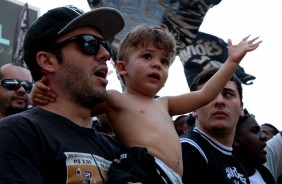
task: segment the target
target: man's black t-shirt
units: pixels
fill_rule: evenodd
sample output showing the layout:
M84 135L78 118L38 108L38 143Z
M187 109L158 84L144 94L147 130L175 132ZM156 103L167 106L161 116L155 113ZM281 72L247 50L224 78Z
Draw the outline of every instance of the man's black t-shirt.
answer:
M39 108L35 107L24 112L4 118L0 122L0 183L34 183L38 184L43 183L96 183L102 183L106 181L108 176L108 169L111 163L118 155L119 150L117 142L108 135L98 132L94 129L90 129L81 127L65 118L61 116Z
M244 170L241 166L239 162L232 155L232 148L227 147L212 139L203 133L199 129L195 128L188 136L184 137L182 136L180 140L181 141L183 157L183 176L182 178L183 184L204 184L208 183L225 184L249 184L249 180L247 175Z

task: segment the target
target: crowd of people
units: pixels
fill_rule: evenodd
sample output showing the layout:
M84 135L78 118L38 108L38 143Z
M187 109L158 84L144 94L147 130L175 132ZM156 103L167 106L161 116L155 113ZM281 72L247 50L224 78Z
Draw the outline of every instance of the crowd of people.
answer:
M281 132L267 142L267 137L255 120L243 107L242 84L234 73L245 55L258 47L262 43L255 38L245 37L236 45L229 39L228 44L229 53L227 60L221 68L209 68L196 76L191 86L191 92L177 96L156 96L167 80L169 67L173 61L176 51L175 37L166 29L161 27L152 27L143 24L136 27L127 33L120 43L115 66L125 86L125 91L106 90L108 69L106 64L111 52L109 40L124 28L126 22L121 12L113 8L105 7L95 9L85 13L76 7L70 5L52 9L36 20L28 30L23 44L24 59L28 69L12 63L0 68L1 91L0 152L0 166L0 183L144 183L153 184L170 183L175 184L210 183L275 183L282 172L282 160L279 156L282 150ZM173 123L172 116L189 113L191 114L179 116ZM96 121L92 121L94 116L98 117ZM33 107L27 110L31 102ZM32 84L33 79L36 83Z

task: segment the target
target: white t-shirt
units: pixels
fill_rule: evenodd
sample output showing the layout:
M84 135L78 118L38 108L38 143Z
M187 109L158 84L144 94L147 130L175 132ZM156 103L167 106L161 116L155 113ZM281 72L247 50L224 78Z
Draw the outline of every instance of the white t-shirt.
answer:
M264 162L264 166L267 167L272 174L275 181L277 181L277 180L279 176L282 172L282 137L280 133L274 136L274 137L267 141L267 145L265 149L267 152L266 158L267 160L265 164Z
M255 172L252 176L249 177L250 183L251 184L266 184L261 175L258 171L257 168Z

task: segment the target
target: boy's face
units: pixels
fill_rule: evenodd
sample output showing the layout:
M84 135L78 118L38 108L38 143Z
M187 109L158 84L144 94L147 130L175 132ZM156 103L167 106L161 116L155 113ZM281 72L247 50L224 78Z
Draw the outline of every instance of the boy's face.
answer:
M125 63L125 68L126 72L123 75L126 85L127 89L131 88L144 94L151 96L155 96L158 92L164 85L168 77L168 70L170 65L170 61L171 57L166 54L165 49L159 49L155 47L152 42L144 47L140 44L136 47L132 47L128 49L126 56L127 60Z

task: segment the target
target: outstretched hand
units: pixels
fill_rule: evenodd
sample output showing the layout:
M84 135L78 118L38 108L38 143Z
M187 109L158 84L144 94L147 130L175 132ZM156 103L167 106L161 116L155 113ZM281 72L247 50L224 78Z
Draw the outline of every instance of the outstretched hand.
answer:
M41 80L36 82L31 92L31 105L34 106L41 105L45 105L51 102L54 102L56 97L56 94L52 92L50 88L44 84L47 84L48 81L46 77L42 77L42 79Z
M228 41L228 49L229 59L237 63L240 63L243 58L246 54L248 52L255 50L259 45L262 41L259 41L255 42L259 37L254 38L250 40L248 40L250 36L250 35L242 39L242 41L237 45L232 45L232 42L229 38Z

